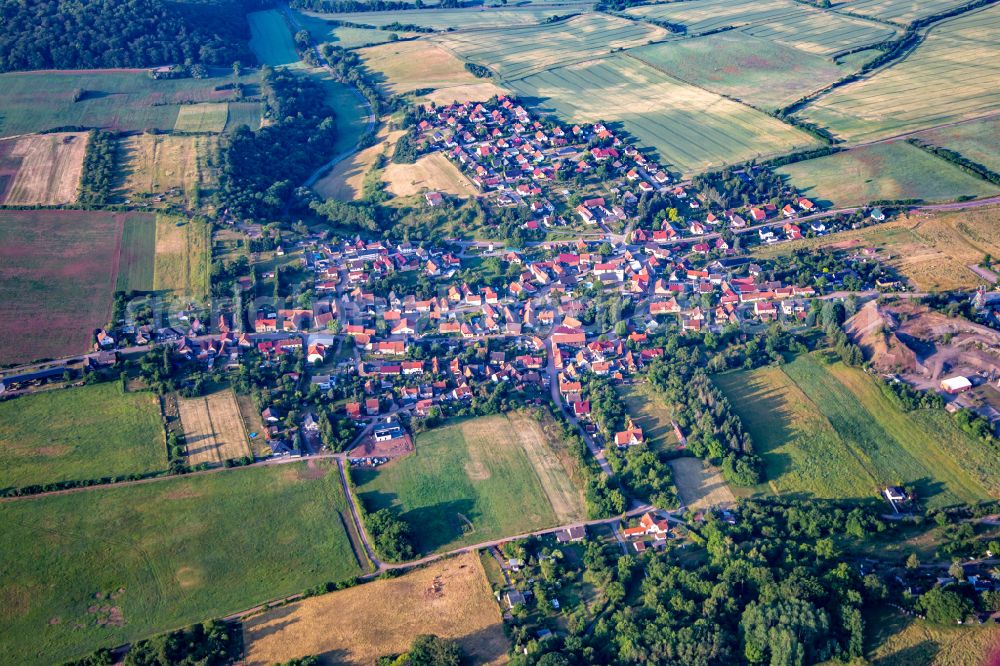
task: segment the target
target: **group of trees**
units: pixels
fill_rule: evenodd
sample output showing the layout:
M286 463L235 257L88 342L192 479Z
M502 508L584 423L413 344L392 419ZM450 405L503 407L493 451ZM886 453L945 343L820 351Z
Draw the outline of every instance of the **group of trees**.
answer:
M82 204L96 206L109 204L118 176L118 159L119 149L116 133L96 129L90 131L80 180L78 201Z
M242 656L243 644L241 627L237 624L230 624L217 619L204 624L200 623L182 629L135 642L131 645L124 659L125 666L224 666L235 663ZM85 658L67 663L66 666L110 666L117 662L110 649L102 649Z
M415 556L409 524L396 517L390 509L384 508L371 513L367 513L365 517L365 525L374 542L373 545L379 556L389 561L398 562L411 559Z
M4 0L0 5L3 29L0 33L0 71L54 69L143 67L177 63L227 64L239 59L254 60L248 48L249 30L244 15L244 3L239 0L227 0L223 2L177 3L164 0L89 0L85 2L68 2L64 0Z
M337 137L334 114L325 104L325 94L320 84L314 80L283 70L276 70L265 67L262 71L262 84L267 97L267 114L272 122L256 130L241 125L232 135L223 151L219 195L222 205L237 217L259 219L282 218L298 186L317 168L333 154Z

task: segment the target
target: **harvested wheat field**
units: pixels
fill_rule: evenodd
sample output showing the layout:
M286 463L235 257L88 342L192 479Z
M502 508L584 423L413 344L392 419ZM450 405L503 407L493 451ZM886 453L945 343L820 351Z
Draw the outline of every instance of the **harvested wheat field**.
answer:
M76 202L87 142L87 134L82 132L25 136L0 142L0 203L11 205L57 205Z
M426 40L414 40L389 43L363 49L357 51L367 67L377 73L377 79L390 94L400 94L421 89L435 89L454 85L482 83L476 77L466 70L462 61L444 48Z
M425 95L421 99L441 106L453 103L463 103L471 101L483 102L495 96L506 93L506 90L491 82L471 83L439 88Z
M165 195L176 189L183 196L196 187L203 188L215 186L214 171L205 167L206 157L217 148L218 138L211 136L192 136L143 134L127 137L122 144L122 149L125 174L125 188L132 197L147 195Z
M328 174L316 182L313 189L323 198L349 201L357 199L361 194L365 175L375 163L380 154L391 154L397 141L406 131L400 130L390 132L384 128L378 135L379 143L357 152L336 164Z
M669 461L674 473L674 480L681 498L685 505L690 509L695 511L708 509L714 507L727 508L735 503L735 496L724 480L719 469L696 458L690 457L683 457Z
M397 196L409 196L430 190L443 192L461 197L474 196L477 192L475 186L440 151L420 157L414 164L401 164L391 163L384 169L383 178L387 184L386 190Z
M184 431L187 448L187 462L191 467L202 464L220 464L226 460L240 458L251 455L244 423L234 393L230 390L224 390L203 397L178 399L178 406Z
M326 663L371 665L381 656L404 652L418 634L433 634L457 640L474 664L497 664L506 662L507 642L503 632L501 616L476 553L468 553L431 564L396 578L382 579L344 590L312 598L250 618L243 624L247 666L281 663L308 655L319 655Z

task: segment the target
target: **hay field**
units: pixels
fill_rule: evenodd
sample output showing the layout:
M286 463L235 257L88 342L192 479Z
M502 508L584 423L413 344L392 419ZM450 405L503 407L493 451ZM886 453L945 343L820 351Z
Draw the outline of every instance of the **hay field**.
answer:
M427 191L439 191L461 197L475 196L477 192L475 187L459 169L440 152L420 157L414 164L403 164L389 163L383 173L383 180L387 183L386 190L397 196L408 196Z
M919 138L934 145L956 151L966 158L986 167L995 172L1000 172L1000 118L969 122L920 133Z
M608 55L615 49L625 49L668 38L667 30L644 23L601 14L588 13L557 23L521 28L448 34L434 39L449 51L468 61L491 68L506 80L517 79L555 67Z
M343 581L360 573L347 533L335 513L348 509L334 465L291 463L275 466L243 468L202 475L169 478L146 483L0 503L0 521L6 534L0 545L0 588L4 602L0 648L7 663L27 666L57 664L89 654L97 648L123 644L211 617L220 617L330 581Z
M825 360L823 353L801 355L779 368L761 368L753 371L728 373L714 378L747 428L758 454L763 457L772 493L800 493L823 498L875 497L881 486L900 483L914 488L924 504L933 507L979 501L1000 492L1000 474L995 463L981 445L961 431L950 416L942 411L920 410L904 414L865 372Z
M158 215L156 221L156 236L153 289L157 291L170 291L179 296L201 299L208 297L210 264L211 260L210 226L206 222L196 219L186 221L163 215Z
M251 30L250 48L261 63L273 66L291 65L300 61L290 30L283 14L277 10L250 12L246 17Z
M870 145L778 168L776 172L787 177L805 196L835 207L854 206L877 200L906 200L917 199L929 202L952 201L964 196L976 198L1000 194L1000 188L969 174L946 161L903 141Z
M123 393L117 381L68 389L41 392L0 403L0 450L4 463L0 471L0 488L39 485L70 480L86 480L163 470L167 464L165 444L157 398L151 393Z
M537 106L542 113L555 113L568 122L590 122L598 120L618 122L642 144L655 148L663 161L671 164L687 175L724 164L741 162L756 157L787 153L797 149L817 145L817 141L807 134L753 109L667 76L658 70L630 56L616 55L612 57L545 71L514 82L512 86L518 95L540 99Z
M499 610L478 558L473 552L439 561L394 578L377 580L344 590L312 598L250 618L243 624L247 666L259 666L284 662L307 655L316 655L328 661L361 666L372 664L381 656L404 652L418 634L431 633L458 641L473 664L504 664L508 647Z
M1000 58L1000 42L995 38L1000 32L1000 6L995 5L934 25L924 42L903 60L862 80L837 89L815 101L798 114L803 118L828 128L836 135L848 141L868 141L976 117L1000 111L1000 86L996 85L997 62Z
M561 16L591 10L593 3L568 0L540 5L499 7L495 6L475 6L463 8L432 8L408 10L403 14L396 12L354 12L330 14L307 11L300 12L307 19L323 21L330 19L379 27L397 22L443 31L453 28L457 31L492 28L517 27L537 24L552 16ZM389 31L379 31L387 36Z
M5 314L0 320L0 365L81 353L91 347L93 329L106 325L111 313L112 294L118 273L118 250L124 221L129 215L97 211L41 210L13 211L0 211L0 310Z
M397 140L405 134L405 130L389 131L384 124L379 133L380 142L350 155L335 165L327 175L317 181L313 188L318 194L326 199L336 199L342 201L351 201L360 197L362 191L364 177L382 154L391 155Z
M894 28L878 23L823 11L791 0L692 0L688 2L654 4L627 9L626 13L636 18L650 18L684 24L689 35L696 35L727 27L739 27L739 33L774 41L815 54L827 56L882 41L897 33Z
M423 555L558 525L560 521L549 497L560 493L570 501L561 480L558 486L552 480L559 471L549 465L542 472L546 478L545 485L532 464L540 455L537 444L545 439L526 424L521 425L525 433L518 433L510 417L499 415L464 420L418 435L415 452L375 470L354 471L357 495L370 512L388 507L413 527L416 550ZM535 449L529 457L526 446Z
M736 498L723 478L719 469L701 460L691 457L682 457L669 461L680 498L689 510L700 511L712 508L728 508L735 504Z
M539 480L559 523L564 524L585 519L585 500L582 490L573 483L557 452L558 443L549 438L555 431L544 431L538 420L529 413L521 412L507 415L509 426L515 438L521 445ZM476 439L488 439L495 436L492 424L483 422L474 429L470 423L467 436Z
M376 80L391 94L401 94L420 89L435 89L482 82L465 69L461 60L434 42L422 39L413 41L389 43L358 50L358 52L368 69L372 71Z
M175 200L179 203L188 203L193 189L206 190L217 186L216 171L207 166L208 157L218 148L218 138L213 136L191 136L142 134L126 137L122 142L122 160L125 177L125 190L130 198L159 196L171 201ZM172 190L180 190L177 197L168 194Z
M232 390L228 389L205 396L194 398L178 398L178 407L185 437L187 463L192 467L203 464L216 465L228 460L246 457L251 455L243 419Z
M842 232L823 237L790 242L755 250L754 255L763 258L779 257L801 248L859 249L864 248L876 248L880 259L893 267L909 280L917 291L938 291L977 288L984 281L968 267L979 263L985 254L1000 257L1000 207L986 207L973 209L933 213L915 212L890 222L862 229Z
M76 202L88 137L86 133L72 132L25 136L0 142L0 203L8 205L57 205Z
M195 102L226 102L232 97L233 91L215 88L232 82L231 71L213 69L211 77L203 79L153 79L143 70L106 70L0 73L0 136L11 136L70 126L107 128L122 131L153 129L169 131L174 128L180 107ZM248 72L240 79L254 91L260 75ZM79 101L73 101L77 89L83 93Z
M180 106L174 128L174 132L203 133L221 133L226 127L228 116L228 103L201 103Z
M781 42L757 38L733 31L691 39L668 41L631 50L629 54L681 80L768 110L778 109L844 76L855 68L835 64L829 59L787 46Z

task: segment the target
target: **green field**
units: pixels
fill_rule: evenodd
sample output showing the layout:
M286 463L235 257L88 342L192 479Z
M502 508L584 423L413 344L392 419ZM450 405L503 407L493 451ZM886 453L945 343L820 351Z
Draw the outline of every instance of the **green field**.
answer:
M156 224L154 215L133 215L124 222L122 234L118 276L115 291L151 291L154 287L154 265L156 234Z
M174 129L182 104L194 102L226 102L232 95L232 90L215 88L231 83L231 75L215 69L213 78L193 79L154 80L145 72L140 70L111 70L102 72L33 72L0 74L0 136L9 136L66 126L103 127L124 131L151 129L167 131ZM257 74L242 76L244 84L256 84ZM73 102L74 92L77 88L83 92L81 100Z
M836 135L848 141L867 141L976 117L1000 111L1000 86L996 85L996 63L1000 57L1000 6L994 5L935 25L924 42L904 59L870 77L837 89L821 97L799 113L803 118L828 128Z
M252 129L257 129L261 126L262 112L261 105L256 102L230 102L228 105L228 116L225 128L225 132L230 132L242 125L246 125Z
M52 664L209 618L218 617L328 581L343 580L360 573L348 536L337 514L346 504L335 468L324 466L314 470L300 463L238 470L2 503L0 513L5 535L0 551L0 586L4 599L0 643L6 662L21 664Z
M285 18L279 10L268 10L249 13L247 17L251 31L250 48L261 63L273 66L278 66L298 63L300 59L296 50L292 36Z
M818 354L806 354L783 366L723 374L713 378L726 395L752 438L756 450L764 459L770 491L779 494L801 494L823 498L874 498L884 485L902 483L916 490L922 502L931 507L983 500L1000 490L1000 465L982 445L965 435L944 411L916 411L903 414L870 377L840 363L827 364Z
M515 93L535 100L534 105L543 113L554 113L567 122L591 122L599 120L618 123L642 144L657 149L661 159L686 174L769 155L782 154L817 144L813 137L760 112L707 91L672 78L636 59L622 55L545 71L512 83Z
M0 453L3 463L0 467L0 488L25 486L71 480L86 480L160 470L166 468L166 452L157 399L150 393L123 393L118 382L61 390L48 391L0 403Z
M781 42L755 38L736 32L728 32L692 39L670 41L631 50L630 54L674 77L717 93L733 97L759 108L778 109L846 75L854 68L836 65L829 59L786 46Z
M326 94L325 102L335 113L338 134L334 154L350 150L357 146L361 138L368 129L368 107L364 100L356 90L347 84L336 81L326 69L309 69L309 73L323 86Z
M667 31L642 22L631 21L601 14L587 14L557 23L526 27L450 34L433 39L465 60L490 67L505 79L512 80L570 63L608 55L614 49L630 48L668 37Z
M568 1L541 4L532 6L504 7L480 7L408 10L404 12L360 12L329 14L302 12L307 17L318 19L331 19L377 27L397 22L444 31L453 28L457 30L472 29L512 27L536 24L552 16L561 16L590 10L594 3Z
M642 429L647 442L651 448L664 451L672 450L678 443L671 421L672 414L669 408L648 384L630 384L621 386L618 390L625 404L628 414L638 426Z
M872 145L781 167L777 171L788 178L805 196L837 207L859 205L876 200L894 200L921 199L927 201L948 201L964 196L980 197L1000 193L1000 189L965 172L945 161L904 141Z
M208 132L220 133L225 129L228 118L228 103L200 103L181 106L178 111L178 115L173 131L180 132L204 133Z
M790 0L693 0L685 2L658 3L629 9L625 12L636 18L648 18L679 23L687 27L687 35L696 35L728 27L738 28L740 33L773 41L816 54L828 56L885 40L897 32L894 28L870 21L836 14Z
M920 134L919 138L931 144L956 151L966 158L984 166L995 172L1000 172L1000 119L994 119L975 121L929 131Z
M391 35L396 34L399 38L418 37L420 33L396 32L371 28L363 28L339 25L334 17L339 15L326 15L309 12L298 12L298 21L311 35L317 43L329 43L339 47L349 49L378 44L391 41Z
M523 447L510 437L511 428L503 415L466 420L421 434L416 438L416 452L376 470L353 471L358 496L369 512L389 507L411 526L418 552L424 554L500 538L556 525L556 515Z
M157 291L170 291L179 296L200 299L208 298L209 289L211 254L211 228L209 224L199 219L184 221L174 217L158 215L156 221L156 236L153 277L153 289Z

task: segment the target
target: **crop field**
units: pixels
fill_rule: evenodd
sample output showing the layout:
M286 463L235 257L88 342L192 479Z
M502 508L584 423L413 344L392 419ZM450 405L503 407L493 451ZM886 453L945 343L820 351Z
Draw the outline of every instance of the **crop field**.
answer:
M0 310L5 314L0 320L0 365L85 352L91 343L93 329L105 325L110 314L112 293L118 274L118 248L124 215L98 211L33 210L29 211L0 211Z
M670 409L647 383L620 386L618 392L624 402L628 414L638 426L642 428L647 441L652 448L664 451L672 450L678 443L671 421L672 414Z
M927 213L912 213L900 219L863 229L846 231L826 236L785 243L755 250L754 255L763 258L779 257L801 248L816 248L847 249L868 247L876 249L880 258L909 280L917 291L933 291L963 289L975 289L984 281L968 267L978 264L986 254L1000 257L1000 239L997 222L1000 217L1000 209L985 207L958 211Z
M214 136L188 136L153 134L141 134L126 137L121 144L121 155L125 182L124 189L128 198L133 199L159 197L163 200L182 204L188 203L194 187L200 191L213 189L217 184L215 170L207 167L208 157L218 148L218 138ZM148 205L156 205L151 200Z
M333 19L348 22L379 27L398 22L443 31L453 28L457 30L514 27L537 24L552 16L561 16L591 10L594 4L586 2L571 1L547 3L543 5L508 7L480 7L408 10L404 13L394 12L358 12L330 14L302 12L306 17L317 19Z
M1 503L0 516L6 534L0 549L0 584L4 601L0 646L8 662L27 665L62 663L102 647L121 644L208 618L221 616L328 581L343 580L360 573L344 524L331 515L347 507L335 467L292 464L250 468ZM254 516L254 529L247 529L246 516Z
M929 2L918 0L850 0L837 5L837 9L868 16L885 21L906 25L918 19L947 11L953 8L967 4L966 0L936 0Z
M156 236L156 217L151 214L129 216L124 222L120 247L119 268L115 290L124 292L135 291L152 291L154 284L154 271Z
M919 138L931 144L955 151L970 160L986 167L995 172L1000 172L1000 119L995 118L986 120L970 122L932 130L920 134Z
M273 66L290 65L300 61L288 24L280 11L274 10L253 12L247 14L247 19L250 25L251 33L250 47L254 54L261 63Z
M1000 56L1000 42L995 38L1000 32L1000 6L995 5L934 25L924 42L903 60L865 79L837 89L821 97L798 114L804 118L828 128L836 135L848 141L867 141L976 117L1000 111L1000 87L995 85L996 64Z
M123 393L117 381L74 388L47 391L0 402L0 449L4 462L0 475L0 488L40 485L69 480L85 480L161 470L166 468L166 452L157 399L152 393Z
M946 161L903 141L866 146L835 154L780 167L777 172L786 177L806 196L835 207L858 205L877 200L900 200L919 199L930 202L955 200L963 196L976 198L1000 193L1000 188L969 174Z
M777 494L800 493L823 498L875 497L883 485L902 483L915 489L922 502L932 507L982 500L1000 491L1000 470L983 446L963 433L945 412L922 410L903 414L867 374L838 363L828 364L815 354L804 354L782 367L724 374L714 378L742 420L766 466L770 490Z
M718 468L694 457L680 457L670 461L674 479L680 497L687 509L694 511L700 511L712 508L726 508L735 504L736 499Z
M0 203L8 205L56 205L76 202L87 141L87 134L78 132L35 135L0 141Z
M755 38L736 32L727 32L697 38L664 42L631 50L629 54L681 80L743 101L756 107L770 110L780 108L844 76L854 69L835 64L829 59L787 46L781 42Z
M228 116L224 131L228 133L233 131L241 125L246 125L251 129L259 129L262 119L262 111L261 104L257 102L228 102Z
M691 36L728 27L738 28L740 33L776 42L816 54L828 56L885 40L896 33L895 29L886 25L827 12L789 0L692 0L688 2L655 4L628 9L626 13L636 18L647 18L683 24Z
M541 453L525 451L545 444L545 436L534 422L525 418L515 422L507 416L492 416L466 420L421 434L417 437L415 453L390 463L376 471L362 470L354 472L358 496L370 512L389 507L413 527L416 549L425 554L503 537L561 524L560 515L582 516L583 508L578 496L568 492L566 483L557 480L560 471L552 467L536 471L531 464Z
M211 256L210 226L203 221L196 219L186 221L158 214L156 221L156 234L153 289L157 291L172 291L178 296L202 299L208 297Z
M562 22L522 28L447 34L433 39L465 60L490 67L506 80L513 80L571 63L608 55L615 49L626 49L669 37L667 30L644 23L600 14L584 14Z
M430 633L457 641L473 664L497 664L506 662L508 643L503 631L501 615L478 557L473 552L436 562L396 577L377 580L347 589L315 597L250 618L243 624L247 666L265 666L311 655L340 664L367 666L374 663L382 656L404 652L419 633Z
M232 96L232 90L215 88L232 83L231 71L213 70L214 77L203 79L170 79L154 80L143 70L78 71L0 73L0 136L11 136L68 126L96 127L127 131L150 129L168 131L174 129L180 107L195 102L225 102ZM249 74L240 79L246 84L255 84L258 79L257 74ZM77 89L81 95L78 101L73 101Z
M477 189L459 169L439 151L421 157L413 164L402 164L390 163L384 171L383 177L387 184L385 189L396 196L408 196L425 191L439 191L461 197L475 196Z
M186 453L188 465L193 467L202 464L220 464L227 460L240 458L251 455L243 419L232 390L228 389L205 396L193 398L178 398L178 406L187 449Z
M372 71L375 79L392 94L401 94L420 89L435 89L477 83L481 81L466 70L461 60L436 44L426 40L417 40L384 44L364 49L358 51L368 69Z
M174 128L175 132L202 133L220 133L225 129L228 118L228 103L203 103L184 105L179 108Z
M689 174L727 163L737 163L756 157L785 153L815 145L817 140L807 134L753 109L669 77L645 63L627 56L617 55L613 57L549 70L512 83L517 94L539 100L536 105L542 113L555 113L568 122L590 122L598 120L618 122L642 144L657 149L662 160Z

